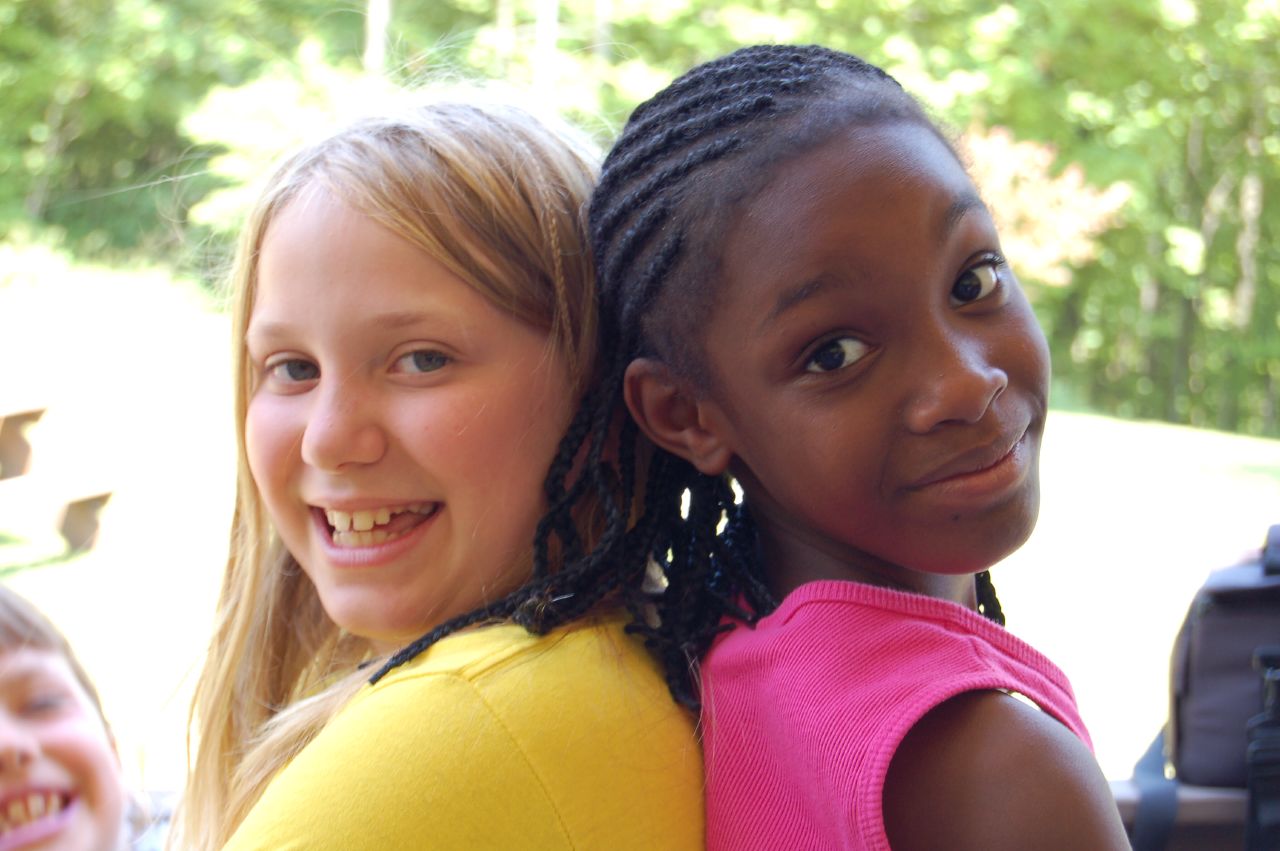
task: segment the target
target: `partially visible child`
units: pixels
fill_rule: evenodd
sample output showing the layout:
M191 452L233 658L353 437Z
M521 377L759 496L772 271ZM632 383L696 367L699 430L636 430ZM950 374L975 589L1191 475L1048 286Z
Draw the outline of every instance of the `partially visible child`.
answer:
M1004 255L990 214L948 140L891 76L852 56L817 47L759 46L696 67L636 110L606 161L590 212L606 337L604 387L579 414L577 426L599 439L623 400L658 450L646 472L645 508L632 534L594 553L600 559L666 561L668 587L656 598L646 634L666 658L673 690L690 704L701 702L708 794L708 846L718 849L1121 849L1128 843L1065 677L1050 661L1007 632L986 570L1026 541L1038 512L1038 452L1047 409L1049 366L1044 337ZM635 476L623 444L619 476ZM702 656L700 688L688 664ZM745 494L736 504L729 476Z
M8 587L0 586L0 850L33 849L71 851L120 851L129 847L140 820L123 774L120 761L95 688L64 637L41 612Z
M599 526L585 510L534 553L535 529L546 508L544 483L573 410L592 380L596 342L594 283L583 218L598 163L579 135L514 106L473 100L424 103L356 123L288 158L272 175L244 229L235 272L236 415L240 461L237 510L215 634L193 705L194 762L169 840L175 849L384 851L463 848L695 849L703 843L701 760L692 716L669 697L657 662L629 635L618 576L561 561L593 543ZM607 515L614 490L607 486L593 505Z

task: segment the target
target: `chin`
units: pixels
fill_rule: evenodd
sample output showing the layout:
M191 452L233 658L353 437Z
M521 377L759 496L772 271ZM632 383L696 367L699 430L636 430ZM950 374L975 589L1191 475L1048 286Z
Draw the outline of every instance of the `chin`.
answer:
M1011 555L1023 546L1030 538L1036 525L1038 516L1038 495L1036 495L1029 506L1018 517L1011 519L1001 535L993 536L993 540L1001 542L999 548L992 551L986 561L986 565L977 568L974 572L984 570Z

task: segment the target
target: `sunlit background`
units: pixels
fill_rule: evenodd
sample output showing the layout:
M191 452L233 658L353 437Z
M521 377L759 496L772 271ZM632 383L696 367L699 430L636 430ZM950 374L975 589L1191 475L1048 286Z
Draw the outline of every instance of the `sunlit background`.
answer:
M1030 543L995 572L1011 628L1057 660L1073 679L1108 776L1124 777L1166 715L1168 649L1191 594L1209 570L1243 557L1280 518L1280 58L1280 1L1023 0L1015 5L934 0L822 0L800 10L789 3L401 0L339 5L315 0L82 0L0 0L0 416L33 447L23 474L0 479L0 576L60 623L99 682L130 773L147 789L176 789L182 784L186 707L207 635L224 558L234 484L228 325L218 287L228 248L255 180L278 153L410 85L493 79L574 120L606 146L632 107L691 65L753 41L823 42L886 66L955 132L1001 226L1006 248L1042 319L1055 357L1055 410L1044 445L1042 522ZM58 517L64 504L109 494L92 547L69 555Z

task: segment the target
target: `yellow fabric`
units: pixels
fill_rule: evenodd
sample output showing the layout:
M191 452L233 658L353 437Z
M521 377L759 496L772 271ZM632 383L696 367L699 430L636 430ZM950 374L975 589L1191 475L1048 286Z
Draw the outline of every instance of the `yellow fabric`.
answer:
M670 851L704 848L702 765L692 717L673 703L657 664L638 641L622 632L625 619L619 615L538 637L512 625L496 625L449 637L415 660L361 691L273 781L226 847L231 850L390 851L397 849L636 849Z

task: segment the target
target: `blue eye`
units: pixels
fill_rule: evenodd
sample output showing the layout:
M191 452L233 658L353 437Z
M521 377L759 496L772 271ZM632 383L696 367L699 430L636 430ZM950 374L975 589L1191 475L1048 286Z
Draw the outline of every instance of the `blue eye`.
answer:
M965 304L974 302L986 297L995 291L1001 283L1000 268L1004 260L991 259L965 271L954 284L951 291L952 302L956 304Z
M869 353L870 347L854 337L839 337L823 343L808 359L805 365L806 372L823 373L838 370L851 365Z
M436 371L447 365L449 361L449 357L439 351L431 350L417 350L400 357L397 362L398 368L402 371L412 373L427 373Z
M275 378L282 381L292 383L311 381L319 378L319 367L314 363L302 359L292 358L268 365L268 372Z

